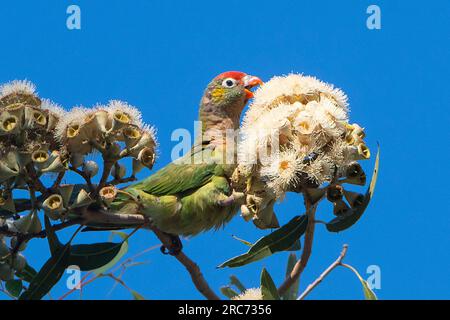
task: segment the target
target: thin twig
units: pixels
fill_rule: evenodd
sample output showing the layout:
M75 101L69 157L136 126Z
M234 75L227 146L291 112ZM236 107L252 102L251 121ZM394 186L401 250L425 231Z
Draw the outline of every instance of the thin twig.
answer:
M78 169L71 166L69 169L70 170L76 173L82 177L85 180L89 190L91 192L95 191L95 188L94 188L90 177L81 170Z
M59 296L58 300L63 300L68 297L68 296L74 292L79 289L80 291L86 287L86 286L94 281L99 278L102 274L95 275L92 271L86 273L80 281L80 285L73 288L68 291L60 297ZM110 273L113 273L122 268L126 269L128 267L127 264L131 262L138 257L150 251L157 249L160 245L154 245L150 247L140 252L139 252L131 257L126 259L122 262L116 266L112 268ZM88 279L93 273L95 277Z
M49 194L49 191L42 182L39 178L33 165L29 164L30 165L27 165L26 169L29 179L27 182L30 188L32 188L31 187L40 192L45 196Z
M130 182L136 181L138 179L134 176L130 176L130 177L118 179L111 180L111 181L106 183L106 185L117 185L125 183Z
M209 300L220 300L220 298L215 294L206 281L198 265L187 256L181 251L176 255L174 256L186 269L189 273L195 286L200 293ZM171 246L171 242L169 236L164 233L152 225L150 228L155 234L162 243L162 244L168 248Z
M285 280L278 289L279 294L282 295L296 282L305 268L309 260L312 251L312 247L314 235L315 225L315 215L317 204L311 205L311 202L305 194L305 206L307 211L306 213L308 217L308 224L305 233L304 248L300 259L296 263L291 273L287 276Z
M11 237L23 237L25 241L28 241L34 238L45 238L47 235L47 231L43 230L37 233L24 234L20 232L12 231L7 229L7 226L3 226L1 227L0 228L0 234L2 234ZM82 224L83 220L81 219L72 219L53 226L52 227L53 231L58 231L71 226L78 224Z
M66 172L64 171L63 171L59 173L55 181L51 187L50 186L50 190L54 190L59 187L61 183L63 178L64 178Z
M339 256L322 274L313 282L309 285L308 286L305 290L297 299L298 300L303 300L314 288L320 284L327 275L337 267L341 265L342 265L342 261L344 258L346 254L348 249L348 245L344 244L341 252Z
M104 165L102 175L100 179L100 181L97 187L97 193L105 186L108 178L114 165L117 161L115 160L108 160L104 158Z

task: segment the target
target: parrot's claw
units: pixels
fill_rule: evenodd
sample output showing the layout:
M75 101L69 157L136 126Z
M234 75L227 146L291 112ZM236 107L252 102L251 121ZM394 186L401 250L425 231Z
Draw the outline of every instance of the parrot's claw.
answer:
M161 246L160 249L162 253L167 255L168 254L174 256L178 255L182 250L183 246L181 241L179 237L174 235L169 234L170 240L171 240L171 244L169 248L168 248L164 245Z
M233 192L232 194L224 199L218 200L217 202L219 206L224 207L230 206L243 199L245 195L244 194L244 193L237 192Z
M220 207L226 207L232 205L235 201L234 196L232 195L230 196L225 199L219 200L217 202Z

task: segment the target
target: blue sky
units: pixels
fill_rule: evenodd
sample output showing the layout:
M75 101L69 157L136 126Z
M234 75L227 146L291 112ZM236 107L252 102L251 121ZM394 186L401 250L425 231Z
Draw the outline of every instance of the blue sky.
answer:
M368 265L378 265L382 269L381 290L375 290L381 299L450 299L450 289L448 237L450 216L447 180L449 159L448 138L449 113L445 106L449 100L449 25L450 7L447 1L246 1L195 2L167 1L10 1L2 3L0 13L0 28L2 32L0 56L0 82L27 78L35 83L41 96L50 98L67 108L80 104L88 106L111 99L122 99L141 108L145 121L157 127L161 153L155 168L159 168L170 162L170 151L176 143L169 140L172 130L185 127L192 131L199 100L206 84L218 73L229 70L241 70L265 79L293 71L316 76L341 88L348 94L351 108L351 119L366 127L368 145L375 150L377 140L381 146L380 176L374 199L363 218L351 229L337 235L328 233L318 225L312 257L302 279L303 288L314 279L336 258L345 242L350 246L346 261L364 274ZM253 242L266 233L237 217L222 231L203 234L185 242L185 252L199 263L206 278L216 290L228 282L228 275L235 274L249 287L258 286L261 267L265 266L278 284L284 276L287 254L280 254L242 268L218 270L216 266L225 260L246 250L245 246L231 238L232 233ZM149 299L202 298L191 283L189 276L175 260L154 250L139 259L149 264L133 267L124 277L128 285ZM358 281L347 269L337 269L309 297L319 299L358 299L363 297ZM117 288L107 297L112 281L105 279L88 286L83 294L84 298L128 299L130 295L125 289ZM302 199L292 194L277 209L279 218L283 223L302 211ZM34 240L25 255L37 269L49 254L44 240ZM149 232L140 232L131 239L130 255L158 243ZM81 7L81 30L67 30L66 25L66 7L75 3ZM368 30L366 8L371 4L380 5L382 15L382 30ZM107 233L78 237L79 242L104 241ZM59 284L52 294L56 298L68 290ZM332 218L326 208L317 213L324 221ZM373 159L364 166L371 173Z

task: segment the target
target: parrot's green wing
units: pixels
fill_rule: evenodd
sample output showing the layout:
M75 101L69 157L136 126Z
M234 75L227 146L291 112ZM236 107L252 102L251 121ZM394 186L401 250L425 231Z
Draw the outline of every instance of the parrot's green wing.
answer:
M137 184L130 186L129 188L141 190L145 192L156 196L180 194L193 189L196 189L210 182L214 174L217 164L179 164L171 163L146 179Z
M205 146L197 150L193 147L190 153L184 157L181 161L173 162L161 169L157 172L139 183L126 188L141 190L145 192L156 196L169 195L173 195L187 192L199 188L211 181L212 178L218 168L216 163L201 163L197 164L192 161L194 157L205 150Z

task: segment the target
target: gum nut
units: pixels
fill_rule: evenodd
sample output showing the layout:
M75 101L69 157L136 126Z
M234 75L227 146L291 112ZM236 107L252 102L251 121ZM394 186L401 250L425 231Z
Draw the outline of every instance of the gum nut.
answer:
M126 127L128 128L124 128L122 131L124 138L125 143L127 148L129 149L135 146L139 141L142 135L139 129L134 127Z
M96 176L99 170L99 168L98 164L94 161L88 160L90 161L86 161L83 165L83 171L87 176L92 177Z
M63 209L63 199L61 195L57 194L54 194L50 196L43 202L42 207L46 212L61 212Z
M58 189L60 195L62 196L64 205L66 207L68 207L74 189L74 185L72 184L67 184L63 185L60 185L60 187Z
M27 233L31 225L32 221L32 215L30 214L26 214L28 215L23 216L17 220L14 221L13 224L16 229L22 233Z
M19 120L16 116L10 115L4 118L3 118L0 124L0 131L4 133L5 134L9 134L13 133L18 129L19 125Z
M31 158L34 163L38 165L41 165L45 163L49 158L49 157L48 153L44 150L39 150L34 152L33 151Z
M92 203L93 201L93 200L88 193L83 189L82 188L79 192L75 201L71 206L72 209L86 206Z
M41 231L42 231L42 226L38 215L37 212L33 212L32 214L30 227L28 231L28 232L33 234L38 233Z
M362 205L364 200L364 195L359 193L344 190L344 194L345 198L352 208L358 207Z
M12 261L12 265L13 269L18 270L16 271L21 271L25 268L27 263L25 257L21 254L16 254Z
M140 152L138 156L138 160L146 167L150 169L153 167L154 161L154 154L153 150L147 147L144 147Z
M328 187L326 191L327 198L330 202L334 202L338 201L342 199L344 194L343 192L344 190L342 186L338 185L332 185Z
M4 281L12 280L14 277L14 270L6 263L1 263L0 261L0 279Z
M12 237L10 241L10 244L11 248L15 248L17 246L18 242L17 237ZM18 251L23 251L25 250L27 246L27 242L23 241L25 242L22 242L18 249Z
M3 239L1 240L0 241L0 261L6 256L10 253L8 246L6 244Z
M369 159L371 154L369 149L365 144L361 143L358 146L358 154L364 159Z
M116 197L117 193L117 189L113 186L106 186L108 187L104 187L100 190L99 194L102 200L108 205L112 203Z

